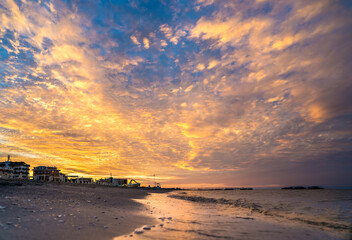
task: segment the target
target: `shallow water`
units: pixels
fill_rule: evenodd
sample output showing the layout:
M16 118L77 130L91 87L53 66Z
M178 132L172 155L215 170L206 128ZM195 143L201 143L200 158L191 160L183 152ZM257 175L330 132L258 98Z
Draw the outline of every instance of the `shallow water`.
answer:
M350 229L350 225L352 217L352 190L268 190L240 191L192 191L173 194L176 198L199 202L211 202L249 209L249 210L267 215L286 218L287 219L305 222L309 224L323 226L329 228L342 229L346 230Z
M259 190L247 191L231 190L229 191L177 191L165 194L154 193L139 202L144 203L149 214L157 218L159 223L148 230L139 229L134 233L116 239L131 237L139 239L267 239L350 239L351 235L352 203L352 190Z

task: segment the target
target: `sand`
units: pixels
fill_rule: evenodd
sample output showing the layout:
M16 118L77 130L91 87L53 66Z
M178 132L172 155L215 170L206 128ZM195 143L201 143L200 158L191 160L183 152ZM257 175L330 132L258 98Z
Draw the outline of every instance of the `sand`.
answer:
M48 183L42 184L28 183L21 186L0 186L0 239L71 239L112 239L117 236L121 236L132 233L135 229L147 224L151 225L155 223L155 219L145 214L146 211L145 206L132 200L144 198L150 190L136 189L128 189L105 186L87 185L50 184Z

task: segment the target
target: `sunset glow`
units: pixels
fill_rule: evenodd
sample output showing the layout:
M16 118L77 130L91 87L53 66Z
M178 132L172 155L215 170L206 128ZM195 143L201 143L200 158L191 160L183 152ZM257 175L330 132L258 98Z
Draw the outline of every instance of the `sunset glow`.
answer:
M352 153L352 78L352 4L348 1L296 1L255 0L241 1L224 1L208 0L186 1L105 1L3 0L0 4L0 161L5 161L10 154L13 161L24 161L33 167L41 165L56 166L64 172L81 176L104 177L111 176L135 178L145 185L154 183L154 175L163 186L198 187L312 185L351 185Z

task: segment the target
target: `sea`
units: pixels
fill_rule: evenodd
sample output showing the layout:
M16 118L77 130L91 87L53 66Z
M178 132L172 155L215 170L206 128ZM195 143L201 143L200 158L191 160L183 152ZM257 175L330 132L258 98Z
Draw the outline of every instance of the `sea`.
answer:
M130 234L114 238L119 239L133 238L138 239L352 239L352 190L328 190L324 189L308 190L266 190L201 190L175 191L167 193L152 193L143 200L135 200L144 204L146 212L155 219L155 224L142 226Z

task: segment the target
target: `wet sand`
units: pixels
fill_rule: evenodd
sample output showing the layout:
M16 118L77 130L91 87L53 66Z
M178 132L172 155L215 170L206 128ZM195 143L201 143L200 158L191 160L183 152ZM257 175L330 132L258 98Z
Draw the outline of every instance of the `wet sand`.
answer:
M298 239L317 240L347 240L352 239L348 232L336 229L332 230L299 222L258 213L241 207L234 207L224 204L214 204L207 202L198 202L169 197L167 195L179 194L183 193L175 191L170 194L151 194L143 199L137 200L145 205L149 210L149 214L157 219L158 223L149 230L138 229L143 233L137 234L133 234L133 239L143 240L158 239L164 240L173 239L203 239L208 240L219 239L274 240L289 239L294 240ZM119 237L113 240L119 240L132 239L129 235Z
M0 239L102 239L112 239L117 236L121 236L131 233L135 229L147 224L154 224L156 220L145 213L146 209L143 205L132 200L144 198L150 190L136 189L126 189L106 186L86 185L47 184L40 184L28 183L21 186L0 186Z

